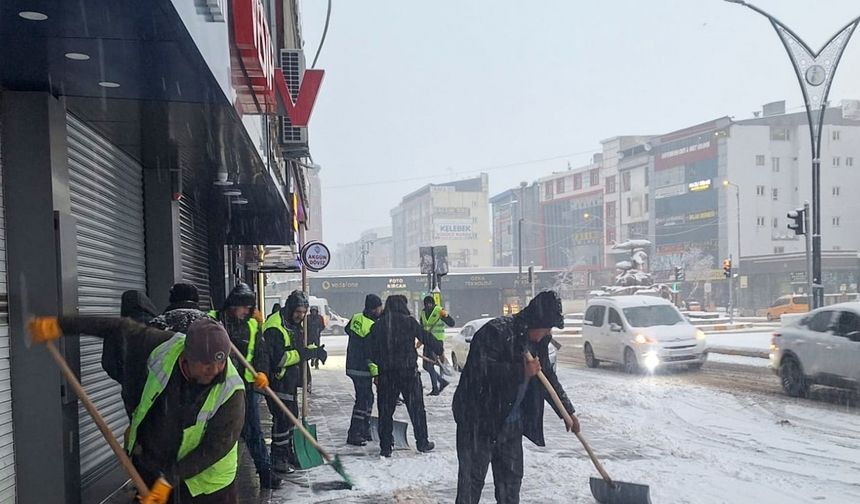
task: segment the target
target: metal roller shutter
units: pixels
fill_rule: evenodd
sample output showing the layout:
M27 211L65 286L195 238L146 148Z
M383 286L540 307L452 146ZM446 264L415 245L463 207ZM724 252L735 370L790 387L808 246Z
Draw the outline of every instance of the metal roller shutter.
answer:
M180 200L179 211L182 275L183 281L194 284L199 290L201 307L209 307L211 296L210 291L208 225L207 213L203 203L203 197L198 190L194 190L193 179L184 173L183 178L183 185L185 189Z
M5 205L3 191L0 189L0 503L16 503L15 470L13 432L10 368L10 343L6 251L5 220ZM2 156L0 156L0 188L2 188Z
M80 314L119 316L122 293L127 290L146 290L145 265L142 166L73 116L67 118L69 172L72 214L77 218L78 302ZM80 340L80 357L81 379L84 387L116 436L121 438L127 425L127 418L120 396L120 386L106 375L101 366L102 339L84 336ZM86 488L117 466L114 455L85 410L79 405L79 432L81 487Z

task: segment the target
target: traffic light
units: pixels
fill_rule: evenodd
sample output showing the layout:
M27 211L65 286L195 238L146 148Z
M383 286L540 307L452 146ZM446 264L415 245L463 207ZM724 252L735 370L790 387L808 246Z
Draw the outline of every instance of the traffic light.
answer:
M804 235L806 232L805 226L806 210L802 207L795 210L788 212L787 216L792 222L788 224L787 228L793 230L796 235Z
M727 278L731 278L732 276L732 263L731 259L726 259L723 261L723 265L724 277Z
M677 266L675 267L674 268L674 277L676 282L681 282L685 281L685 273L683 267Z

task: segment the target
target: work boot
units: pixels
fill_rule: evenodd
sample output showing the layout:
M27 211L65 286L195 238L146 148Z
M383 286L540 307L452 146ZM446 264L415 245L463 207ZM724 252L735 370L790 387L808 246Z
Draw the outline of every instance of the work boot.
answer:
M431 441L423 441L425 442L418 443L417 446L417 450L422 453L427 453L431 451L435 448L435 444Z
M279 460L274 460L272 463L272 470L277 473L289 475L295 473L295 469L290 463L283 459Z
M451 383L441 378L440 379L440 383L438 393L439 391L439 394Z
M381 457L390 458L392 455L392 447L388 446L390 447L382 447L380 450L380 455Z
M428 393L428 396L438 396L440 393L440 389L435 387Z
M364 438L360 437L356 437L348 436L347 441L346 441L348 445L357 446L366 446L367 442Z
M270 469L269 471L264 471L259 473L260 479L260 487L263 489L277 489L281 488L282 484L282 480L274 475Z

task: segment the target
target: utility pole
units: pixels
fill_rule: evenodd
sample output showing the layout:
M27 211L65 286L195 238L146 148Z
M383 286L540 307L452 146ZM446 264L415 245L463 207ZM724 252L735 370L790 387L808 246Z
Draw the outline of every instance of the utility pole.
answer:
M821 249L820 165L823 125L829 94L834 76L844 51L860 21L860 17L853 19L825 43L819 51L814 51L798 35L769 13L743 0L724 0L747 7L768 19L780 38L787 52L802 91L810 131L812 162L812 187L811 228L807 231L811 233L812 265L812 290L809 294L810 309L822 307L824 296L822 278Z
M366 269L366 257L370 254L370 249L374 242L369 240L362 240L360 246L361 266L362 270Z

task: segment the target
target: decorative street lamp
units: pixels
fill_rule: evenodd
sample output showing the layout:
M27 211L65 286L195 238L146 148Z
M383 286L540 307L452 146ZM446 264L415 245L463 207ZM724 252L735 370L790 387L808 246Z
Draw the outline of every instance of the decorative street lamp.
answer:
M812 239L813 283L812 309L823 306L823 290L821 266L821 228L820 193L820 164L822 128L830 89L837 68L843 53L852 35L860 22L860 17L855 18L834 35L821 49L815 52L801 38L785 25L769 13L743 0L724 0L727 2L742 5L764 16L768 19L780 38L790 58L803 94L811 136L812 170Z

